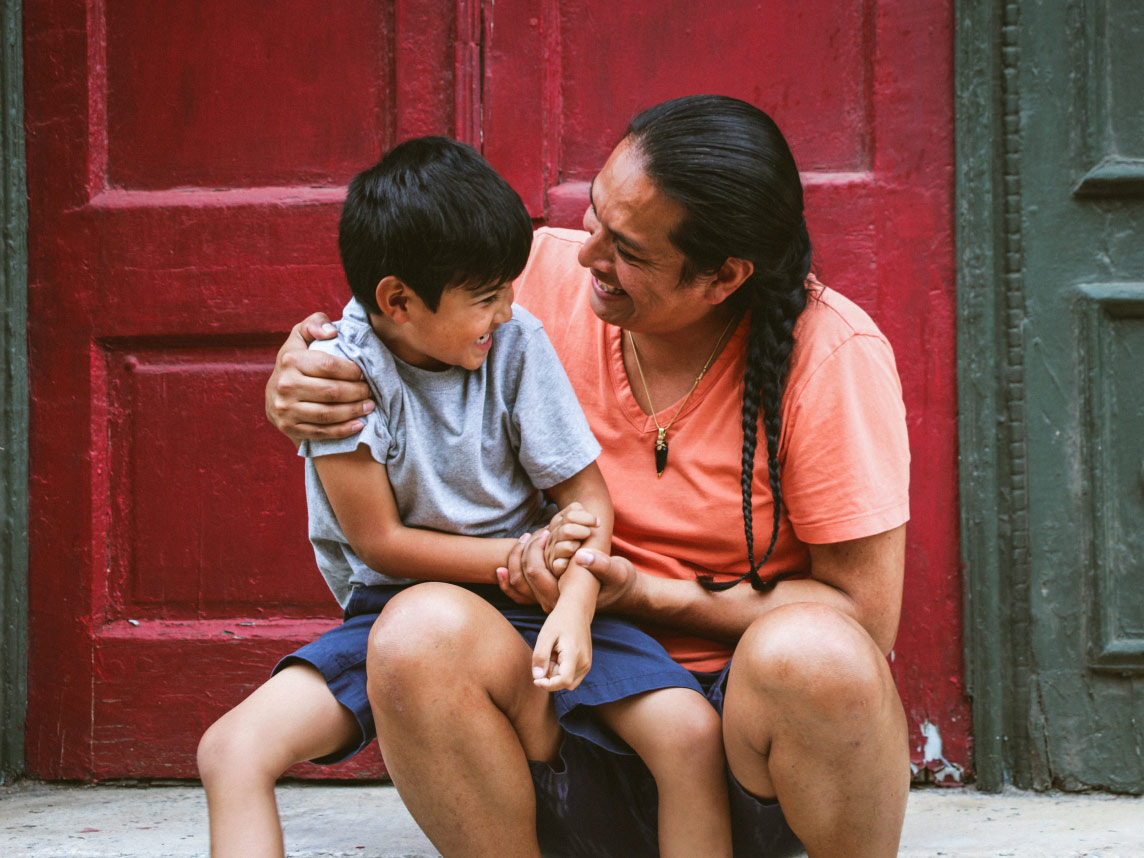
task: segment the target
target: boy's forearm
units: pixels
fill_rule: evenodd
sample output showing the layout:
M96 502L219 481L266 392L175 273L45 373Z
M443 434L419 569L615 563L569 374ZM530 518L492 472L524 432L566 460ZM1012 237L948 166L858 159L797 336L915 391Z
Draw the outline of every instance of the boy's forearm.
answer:
M600 586L599 580L587 569L573 562L569 566L558 582L560 594L558 604L562 604L570 602L578 605L588 613L589 618L594 615L595 605Z
M573 477L549 490L550 497L562 507L576 502L595 515L598 523L580 547L610 553L614 514L609 492L596 463L594 463ZM572 561L558 580L559 594L558 605L571 601L577 604L586 612L589 619L594 615L596 599L600 589L600 583L590 571Z
M375 544L363 549L358 555L370 568L387 575L433 581L460 583L496 584L496 567L506 565L509 551L519 541L511 538L490 538L463 536L403 526L388 529L377 537Z
M571 478L547 490L548 495L561 509L576 501L597 517L599 523L588 540L584 542L584 547L593 547L606 552L610 551L610 543L614 520L614 511L609 491L596 464L592 463Z

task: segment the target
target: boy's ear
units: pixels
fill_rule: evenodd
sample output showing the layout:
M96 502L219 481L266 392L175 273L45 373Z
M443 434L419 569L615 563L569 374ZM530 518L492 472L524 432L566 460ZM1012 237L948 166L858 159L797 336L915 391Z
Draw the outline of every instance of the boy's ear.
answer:
M722 302L737 290L753 273L754 267L751 261L735 257L729 257L724 262L709 283L705 287L705 299L712 304L717 304Z
M410 300L416 296L408 285L398 277L390 275L383 278L376 287L375 298L381 312L397 324L401 324L409 320Z

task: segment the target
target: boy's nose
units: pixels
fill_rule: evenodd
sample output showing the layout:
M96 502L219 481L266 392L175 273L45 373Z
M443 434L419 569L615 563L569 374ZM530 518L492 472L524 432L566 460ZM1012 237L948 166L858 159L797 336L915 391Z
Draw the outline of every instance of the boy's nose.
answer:
M503 324L511 320L513 316L511 299L500 302L497 312L494 316L494 320L499 324Z

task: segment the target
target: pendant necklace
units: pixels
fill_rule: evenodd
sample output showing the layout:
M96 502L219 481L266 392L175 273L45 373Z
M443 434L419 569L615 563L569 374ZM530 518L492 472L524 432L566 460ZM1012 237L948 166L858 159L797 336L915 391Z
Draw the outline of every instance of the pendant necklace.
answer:
M657 430L657 436L654 447L657 478L661 478L667 463L668 447L666 437L667 433L687 403L694 391L709 369L721 346L725 335L735 320L733 317L722 330L710 355L691 387L666 425L659 424L639 358L638 350L631 332L627 331L637 369L643 386L652 418Z

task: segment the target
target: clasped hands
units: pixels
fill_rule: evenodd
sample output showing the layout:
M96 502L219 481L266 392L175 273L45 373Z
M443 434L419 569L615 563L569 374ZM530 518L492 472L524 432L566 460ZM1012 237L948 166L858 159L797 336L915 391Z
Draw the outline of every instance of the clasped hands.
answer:
M507 567L497 568L497 581L502 591L518 604L537 604L547 613L553 611L559 595L559 578L567 569L572 559L591 572L599 580L601 589L595 606L600 609L612 608L635 584L635 569L628 560L595 550L579 549L598 524L596 516L575 501L555 514L548 526L530 534L524 534L510 552Z
M596 608L611 606L635 581L634 569L626 559L610 557L595 547L581 548L600 523L596 516L578 503L572 503L556 514L548 526L532 534L524 534L510 552L506 566L496 569L498 585L514 601L521 604L539 604L548 616L539 633L533 652L532 667L534 684L548 691L576 688L590 669L592 660L591 620ZM560 580L574 565L581 568L576 573L575 592L562 591ZM594 582L586 591L585 583L594 579L599 585L598 592Z

